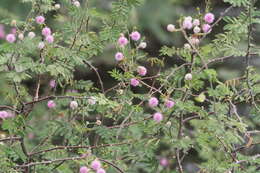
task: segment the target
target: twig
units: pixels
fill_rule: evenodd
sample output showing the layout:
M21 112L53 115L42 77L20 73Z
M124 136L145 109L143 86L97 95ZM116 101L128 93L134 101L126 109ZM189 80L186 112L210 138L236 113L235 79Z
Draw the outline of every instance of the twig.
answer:
M118 172L123 173L124 173L124 171L116 165L113 163L107 160L99 158L99 160L108 164L115 168Z

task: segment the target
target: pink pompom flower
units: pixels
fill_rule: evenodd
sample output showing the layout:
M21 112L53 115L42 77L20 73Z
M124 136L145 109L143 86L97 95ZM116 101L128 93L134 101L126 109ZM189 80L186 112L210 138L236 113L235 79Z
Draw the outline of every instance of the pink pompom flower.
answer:
M16 40L16 38L14 34L8 34L6 37L6 41L10 43L14 43Z
M158 113L154 113L153 116L153 120L157 122L158 123L163 120L163 115L161 113L157 112Z
M29 32L28 35L29 38L32 39L37 35L33 32Z
M169 163L168 159L166 158L161 158L160 161L160 165L164 167L167 167Z
M55 107L56 107L56 103L52 100L49 100L47 104L48 108L51 109Z
M165 106L170 109L171 108L175 105L175 102L171 100L166 100L165 102Z
M214 23L212 22L216 19L215 18L214 14L210 13L206 13L208 14L205 14L204 19L204 21L210 24L210 23Z
M202 29L204 33L210 33L211 31L211 26L208 24L203 24Z
M147 69L143 66L138 66L137 69L138 74L142 76L145 76L147 73Z
M167 27L167 31L172 32L174 32L176 30L175 25L171 24L168 24Z
M49 35L47 36L46 36L45 40L50 44L54 42L54 38L53 35Z
M138 79L134 78L131 78L130 80L130 84L135 87L139 85L139 83L140 83Z
M102 168L101 168L97 170L96 173L106 173L106 171Z
M198 19L194 19L193 22L194 27L195 26L199 26L200 25L200 21Z
M42 35L46 37L47 37L47 36L52 34L51 29L48 27L46 27L42 29Z
M45 46L44 42L39 42L38 44L38 48L41 49L43 49Z
M73 4L74 6L79 7L80 7L80 2L78 1L74 1Z
M130 36L132 40L137 41L141 38L141 34L137 31L135 31L131 33Z
M193 32L195 33L199 33L201 31L200 27L196 26L193 28Z
M86 166L82 166L79 171L79 173L88 173L89 171L89 170Z
M56 87L56 81L55 80L51 80L49 83L50 88L52 88Z
M95 159L95 160L91 162L91 168L97 171L97 170L101 168L101 164L99 160Z
M118 43L120 47L123 47L128 44L128 42L127 38L123 35L121 35L118 40Z
M78 105L77 101L71 101L70 104L70 108L74 110L75 109L79 106Z
M191 29L193 26L192 21L188 20L184 20L183 23L182 27L184 28L182 29Z
M117 52L115 55L115 60L118 61L122 61L124 58L124 56L122 52Z
M3 119L8 118L8 112L4 111L0 111L0 118Z
M45 22L45 18L42 16L37 16L35 19L36 23L39 24L43 24Z
M155 97L151 97L148 102L149 106L152 107L156 107L157 106L159 102L157 98Z

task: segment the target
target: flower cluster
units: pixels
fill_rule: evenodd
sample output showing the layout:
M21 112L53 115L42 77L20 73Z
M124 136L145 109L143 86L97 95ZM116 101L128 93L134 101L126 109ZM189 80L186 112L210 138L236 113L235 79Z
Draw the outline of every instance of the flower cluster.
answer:
M98 159L95 159L95 160L91 162L91 168L97 173L106 173L106 172L102 167L102 165ZM79 173L90 173L90 169L88 167L84 166L82 166L79 171Z

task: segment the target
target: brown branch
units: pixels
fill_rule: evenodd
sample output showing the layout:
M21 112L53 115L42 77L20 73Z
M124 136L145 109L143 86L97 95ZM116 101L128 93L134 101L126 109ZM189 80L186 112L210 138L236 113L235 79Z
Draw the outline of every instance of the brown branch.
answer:
M94 146L59 146L52 148L44 150L36 151L38 152L29 153L30 156L36 155L42 153L44 153L57 150L70 149L78 149L82 148L93 149L106 147L110 147L123 145L132 143L134 141L127 141L129 142L125 142L110 144L105 144Z
M8 137L10 138L6 138L0 139L0 142L10 141L17 140L21 140L21 137Z
M124 171L116 165L113 163L107 160L99 158L99 160L108 164L115 168L118 172L123 173L124 173Z
M95 68L97 67L95 67L89 62L85 60L83 60L83 63L91 67L92 71L93 69L96 74L98 78L101 88L102 92L105 93L104 89L103 82L97 69Z

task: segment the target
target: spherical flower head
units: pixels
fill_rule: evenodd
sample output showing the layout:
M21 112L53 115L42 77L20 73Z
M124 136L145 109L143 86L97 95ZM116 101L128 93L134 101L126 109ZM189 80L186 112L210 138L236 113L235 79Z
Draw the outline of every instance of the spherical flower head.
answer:
M42 16L37 16L35 19L36 23L39 24L44 24L45 20L46 19Z
M172 32L174 32L176 30L175 25L171 24L168 24L167 27L167 31Z
M52 34L51 29L48 27L46 27L42 29L42 35L46 37L47 37L47 36Z
M153 116L153 120L157 122L158 123L163 120L163 115L161 113L157 112L158 113L154 113Z
M201 31L200 27L196 26L193 28L193 32L195 33L199 33Z
M194 19L193 22L194 27L195 26L199 26L200 25L200 21L198 19Z
M52 88L56 87L56 81L55 80L51 80L49 83L50 88Z
M164 167L167 167L169 163L168 159L166 158L161 158L160 161L160 165Z
M28 35L29 38L32 39L37 35L33 32L29 32Z
M118 51L115 55L115 60L117 61L121 61L125 58L124 57L123 53L119 52Z
M8 34L6 37L6 41L10 43L14 43L16 40L16 38L14 34Z
M132 40L137 41L141 38L141 34L137 31L135 31L131 33L130 36Z
M55 107L56 107L56 103L52 100L49 100L47 104L48 108L51 109Z
M185 20L184 20L182 25L183 29L190 29L194 26L193 25L191 20L187 20L185 17Z
M131 78L130 80L130 84L135 87L139 85L139 80L135 78Z
M43 49L45 46L44 42L39 42L38 45L38 49Z
M8 118L8 112L4 111L0 111L0 118L3 119Z
M95 170L96 171L101 168L101 165L100 160L99 162L96 158L95 160L91 162L91 168Z
M147 73L147 69L143 66L138 66L137 69L138 74L142 76L145 76Z
M184 49L188 49L187 50L191 49L191 45L187 43L184 44Z
M175 102L171 100L166 100L165 102L165 106L170 109L171 108L175 105Z
M206 13L208 14L205 14L204 19L204 21L210 24L210 23L214 23L212 22L216 19L215 18L214 14L210 13Z
M80 7L80 2L78 1L74 1L73 4L74 6L79 7Z
M211 26L208 24L203 24L202 29L204 33L210 33L211 31Z
M191 73L187 73L185 76L185 80L192 80L192 74Z
M96 98L92 96L88 99L88 103L91 105L97 104L96 103Z
M61 5L60 7L60 4L55 4L54 7L56 10L60 9Z
M79 171L79 173L88 173L89 171L89 170L86 166L82 166Z
M192 21L192 17L190 16L186 17L185 16L185 20L190 21Z
M77 101L71 101L70 104L70 108L74 110L75 109L79 106L78 105Z
M118 40L118 43L120 47L123 47L128 44L128 42L127 38L122 35L121 35Z
M45 40L50 44L54 42L54 38L53 35L49 35L47 36L46 36Z
M153 97L149 99L148 103L150 107L156 107L157 106L159 102L157 98L155 97Z
M106 173L106 171L102 168L101 168L97 170L96 173Z
M19 39L22 40L24 39L24 34L22 33L21 32L18 36Z
M138 47L138 48L143 49L145 49L147 47L147 43L145 42L141 42Z

